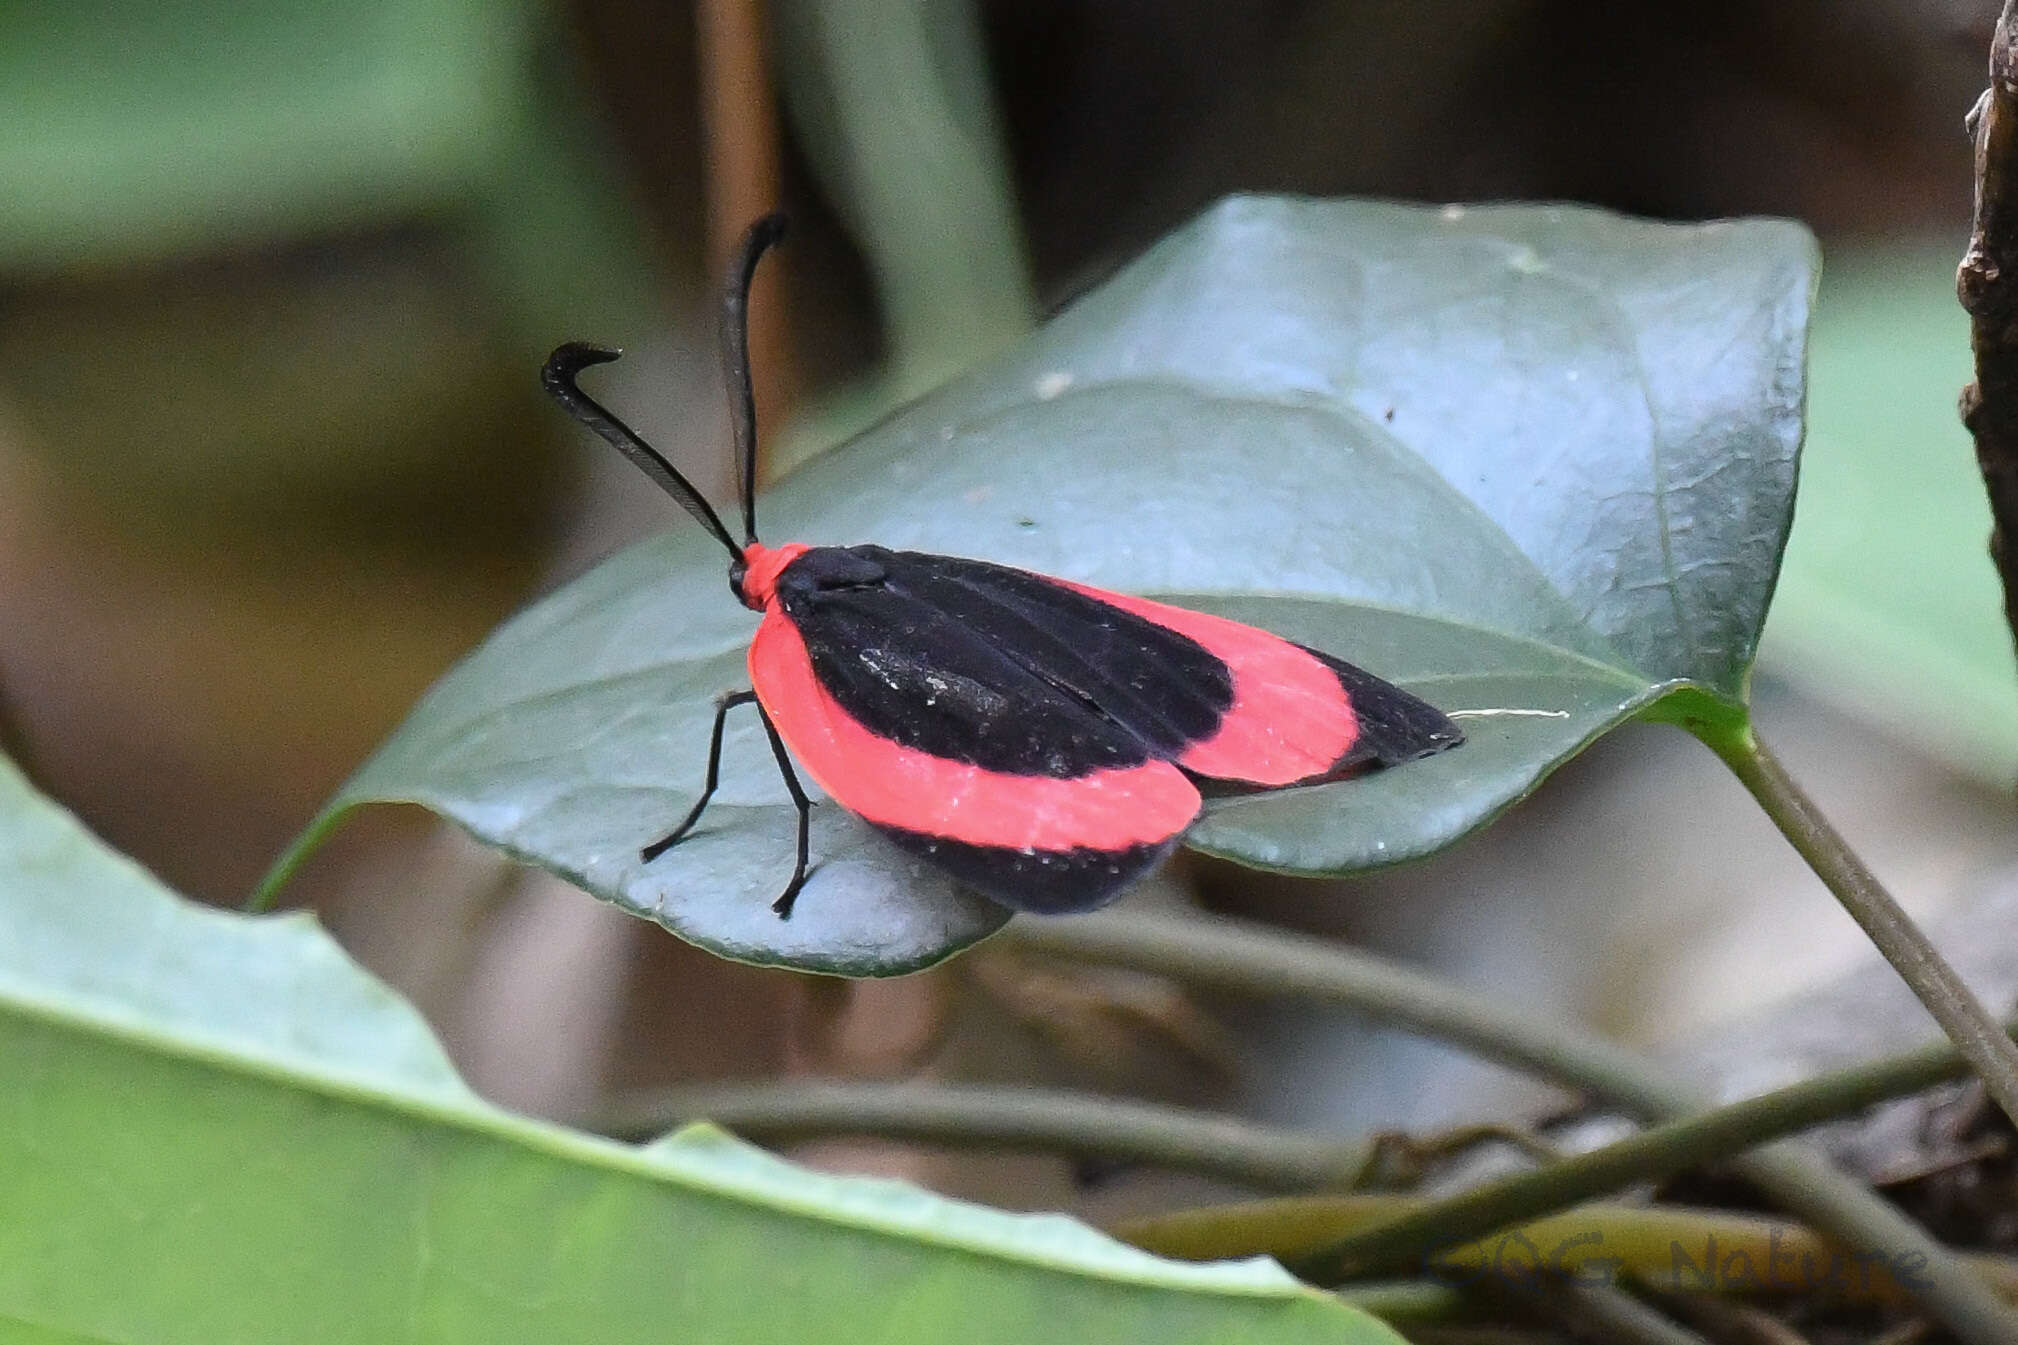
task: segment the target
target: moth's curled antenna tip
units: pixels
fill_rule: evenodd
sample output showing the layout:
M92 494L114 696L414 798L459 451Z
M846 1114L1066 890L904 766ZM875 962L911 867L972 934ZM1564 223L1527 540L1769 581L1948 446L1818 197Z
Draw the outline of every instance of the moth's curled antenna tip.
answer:
M583 368L618 360L621 350L588 343L567 341L552 351L541 371L543 387L569 415L618 450L700 521L737 561L742 559L744 547L738 546L700 492L655 449L576 384L576 374Z
M619 349L586 342L565 342L551 353L542 370L542 382L551 390L571 384L574 375L585 367L616 361L624 353Z
M726 286L726 296L733 305L740 306L747 302L749 287L759 260L781 241L787 230L787 216L782 212L773 212L758 219L745 230L730 268Z

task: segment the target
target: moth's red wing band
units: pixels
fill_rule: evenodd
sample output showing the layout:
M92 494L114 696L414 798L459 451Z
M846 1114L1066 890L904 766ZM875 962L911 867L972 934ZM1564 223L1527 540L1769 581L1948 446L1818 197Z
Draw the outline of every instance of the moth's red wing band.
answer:
M1214 734L1187 747L1175 760L1185 770L1202 777L1263 787L1279 787L1325 777L1346 764L1361 733L1358 716L1337 674L1307 650L1270 633L1231 620L1154 601L1059 580L1053 581L1173 630L1193 640L1227 665L1232 674L1234 699Z
M841 805L874 824L973 846L1029 852L1120 851L1163 846L1193 822L1203 802L1197 788L1171 763L1159 760L1067 778L993 772L905 747L869 731L847 714L818 681L803 640L784 611L774 607L765 617L749 649L749 668L756 693L800 765Z

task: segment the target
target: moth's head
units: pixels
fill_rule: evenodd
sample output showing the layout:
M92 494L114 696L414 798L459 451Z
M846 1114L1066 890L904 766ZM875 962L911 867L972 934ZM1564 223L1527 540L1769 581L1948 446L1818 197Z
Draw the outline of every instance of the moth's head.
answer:
M790 543L774 548L755 542L746 543L739 558L732 562L729 574L731 590L742 604L753 611L766 611L775 600L778 576L789 565L811 548L802 543Z

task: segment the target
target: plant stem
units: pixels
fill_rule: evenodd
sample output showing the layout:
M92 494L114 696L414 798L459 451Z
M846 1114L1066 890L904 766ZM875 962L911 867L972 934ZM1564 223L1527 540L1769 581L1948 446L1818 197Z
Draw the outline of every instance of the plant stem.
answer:
M1826 1121L1963 1076L1968 1067L1945 1041L1881 1061L1846 1069L1651 1128L1614 1143L1462 1192L1353 1231L1310 1253L1308 1259L1335 1267L1342 1262L1353 1274L1380 1273L1420 1254L1422 1248L1455 1245L1515 1223L1528 1221L1642 1181L1659 1180Z
M1254 923L1219 917L1169 916L1133 911L1012 922L990 941L1079 960L1125 966L1166 975L1186 983L1241 994L1310 1000L1350 1008L1592 1095L1636 1117L1662 1116L1683 1109L1685 1093L1635 1053L1412 969L1339 944Z
M1109 912L1066 918L1014 921L995 937L1026 948L1147 971L1239 993L1299 997L1348 1007L1526 1069L1642 1118L1662 1119L1701 1110L1703 1100L1658 1067L1609 1042L1517 1011L1431 977L1325 941L1229 919ZM1971 1345L2005 1345L2018 1340L2018 1314L1999 1299L1948 1249L1887 1202L1799 1144L1780 1142L1745 1156L1735 1166L1790 1210L1850 1248L1888 1259L1922 1257L1916 1279L1921 1299L1935 1316Z
M1376 1145L1263 1126L1220 1115L1065 1091L1021 1086L871 1081L790 1081L679 1087L621 1099L584 1127L624 1138L659 1134L684 1121L707 1119L748 1137L779 1141L838 1135L867 1135L962 1147L1006 1147L1153 1164L1271 1190L1344 1189L1354 1185L1375 1155Z
M1672 1321L1658 1310L1626 1292L1608 1285L1572 1281L1560 1288L1568 1312L1562 1313L1575 1322L1602 1332L1603 1339L1629 1345L1709 1345L1705 1337Z
M1736 731L1705 735L1705 741L1730 768L1938 1022L2006 1115L2018 1124L2018 1047L1916 924L1747 726Z
M1467 1300L1454 1288L1418 1280L1353 1285L1335 1291L1335 1297L1392 1325L1447 1320L1457 1316L1467 1308Z
M1651 1290L1684 1293L1823 1295L1833 1302L1905 1307L1912 1301L1890 1264L1857 1260L1839 1244L1801 1223L1733 1210L1595 1202L1498 1230L1486 1237L1439 1251L1431 1280L1355 1282L1334 1291L1355 1303L1363 1292L1388 1295L1405 1285L1453 1289L1484 1278L1531 1275L1540 1264L1561 1275L1590 1279L1617 1274ZM1135 1218L1112 1226L1115 1236L1146 1251L1183 1260L1223 1260L1267 1254L1286 1264L1302 1262L1347 1232L1385 1222L1429 1203L1417 1197L1373 1193L1278 1197ZM2018 1260L1989 1253L1958 1253L1985 1283L2005 1297L2018 1296ZM1449 1302L1424 1294L1417 1312L1448 1317ZM1728 1266L1734 1257L1741 1271L1704 1275L1715 1265Z

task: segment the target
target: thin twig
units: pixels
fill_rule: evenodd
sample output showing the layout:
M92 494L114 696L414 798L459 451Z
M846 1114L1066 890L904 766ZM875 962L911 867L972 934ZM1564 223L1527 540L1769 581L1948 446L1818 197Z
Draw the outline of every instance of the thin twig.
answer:
M624 1138L649 1138L683 1121L707 1119L745 1136L778 1142L841 1135L872 1136L961 1147L1004 1147L1142 1163L1194 1172L1268 1190L1342 1189L1353 1186L1374 1156L1374 1145L1269 1127L1214 1114L1059 1090L1019 1086L909 1082L788 1081L693 1086L652 1092L616 1102L586 1127Z
M1744 784L1770 818L1870 938L1951 1039L2006 1115L2018 1124L2018 1049L1999 1023L1755 734L1748 728L1737 732L1702 736Z
M1707 1331L1718 1341L1736 1345L1813 1345L1804 1335L1783 1321L1760 1308L1744 1303L1725 1302L1703 1294L1668 1294L1658 1296L1669 1310Z
M1682 1100L1686 1095L1662 1071L1626 1049L1412 969L1336 943L1235 919L1129 911L1012 922L991 941L1078 960L1125 966L1170 976L1186 983L1241 994L1317 1001L1359 1010L1386 1023L1464 1047L1480 1055L1596 1097L1633 1116L1652 1117L1693 1109Z
M1660 1067L1602 1039L1543 1020L1412 970L1321 940L1229 919L1110 912L1070 918L1014 921L996 937L1019 946L1170 975L1188 982L1241 993L1305 998L1345 1006L1588 1092L1613 1107L1644 1118L1663 1119L1702 1110L1703 1099ZM1917 1289L1928 1310L1972 1345L2005 1345L2018 1340L2018 1316L1944 1246L1886 1201L1799 1144L1780 1142L1745 1156L1734 1165L1787 1208L1843 1244L1879 1257L1918 1257Z
M1970 315L1976 378L1961 393L1961 417L1975 439L1977 457L1992 510L1991 556L2004 585L2007 621L2018 638L2018 555L2013 552L2014 531L2018 531L2018 0L2007 0L1993 32L1989 56L1989 87L1970 116L1975 148L1975 204L1972 234L1957 276L1958 299Z
M1621 1289L1607 1285L1571 1280L1559 1287L1563 1316L1572 1328L1592 1339L1631 1345L1709 1345L1704 1336L1675 1322L1657 1309Z
M701 87L701 126L705 143L708 275L711 283L722 275L750 223L780 206L780 160L778 116L766 49L762 0L700 0L694 12ZM752 375L765 424L783 425L798 394L797 366L791 346L780 269L775 264L756 273L747 307ZM759 481L766 480L764 453L772 434L759 444Z
M1883 1060L1839 1071L1654 1127L1619 1141L1465 1191L1354 1232L1311 1254L1309 1259L1335 1265L1340 1260L1357 1273L1378 1272L1395 1260L1419 1258L1421 1248L1456 1244L1509 1225L1534 1219L1640 1182L1667 1178L1711 1160L1726 1158L1760 1144L1962 1076L1968 1068L1952 1046L1943 1042Z

